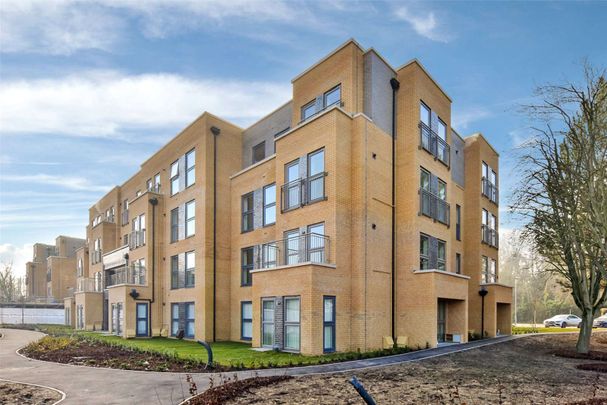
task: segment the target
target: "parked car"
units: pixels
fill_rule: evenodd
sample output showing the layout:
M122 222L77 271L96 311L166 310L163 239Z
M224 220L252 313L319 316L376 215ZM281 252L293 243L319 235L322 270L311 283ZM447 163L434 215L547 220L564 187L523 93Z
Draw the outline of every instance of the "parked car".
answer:
M578 316L570 314L560 314L548 319L544 320L544 327L558 327L565 328L571 326L577 327L582 321Z
M603 315L594 319L593 323L593 327L598 328L607 328L607 314Z

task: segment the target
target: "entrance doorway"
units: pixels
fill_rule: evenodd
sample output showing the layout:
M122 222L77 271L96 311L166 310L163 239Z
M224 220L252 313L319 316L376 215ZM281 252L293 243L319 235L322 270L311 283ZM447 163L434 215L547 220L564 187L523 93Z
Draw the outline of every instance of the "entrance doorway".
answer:
M446 341L446 315L447 303L443 300L438 300L437 323L437 339L438 343L442 343Z
M275 338L275 304L274 299L262 299L262 346L267 347L273 347Z

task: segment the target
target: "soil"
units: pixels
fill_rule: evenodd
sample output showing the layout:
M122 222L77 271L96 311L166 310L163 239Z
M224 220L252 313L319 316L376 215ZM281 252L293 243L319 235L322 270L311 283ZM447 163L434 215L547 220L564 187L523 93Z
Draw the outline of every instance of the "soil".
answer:
M530 336L507 342L417 362L339 374L299 377L268 386L250 389L225 404L362 404L362 400L348 381L354 374L378 404L527 404L553 404L574 403L603 404L607 395L607 376L601 373L580 370L575 367L582 363L589 364L589 359L584 360L558 357L553 354L556 350L566 350L575 348L576 334ZM607 344L600 334L594 335L591 349L598 352L607 352Z
M187 405L220 405L224 404L228 401L251 392L250 390L275 384L294 378L290 376L272 376L270 377L256 377L238 381L229 382L225 384L209 389L203 393L192 398L185 403Z
M83 340L75 340L73 344L59 350L37 350L35 344L29 345L20 350L22 354L30 358L67 364L146 371L193 372L214 372L229 371L223 367L218 367L211 369L205 369L205 364L172 357L153 352L143 352L116 347L93 341Z
M0 381L0 405L17 404L53 404L61 399L61 395L56 391L45 388L22 384L3 381Z

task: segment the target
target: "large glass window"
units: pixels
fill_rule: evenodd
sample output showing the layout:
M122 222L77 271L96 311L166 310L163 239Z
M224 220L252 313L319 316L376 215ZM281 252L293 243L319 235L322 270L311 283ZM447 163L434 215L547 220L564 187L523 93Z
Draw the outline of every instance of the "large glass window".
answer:
M194 149L185 154L186 175L186 187L189 187L195 183L195 151Z
M324 172L325 168L324 155L324 148L308 155L308 190L307 199L309 203L317 200L324 199L325 194L324 191Z
M195 283L195 251L190 251L185 253L185 287L194 287Z
M312 100L312 101L302 107L301 108L301 120L303 121L309 118L314 115L316 111L315 104L315 100Z
M252 192L242 196L242 232L247 232L253 230L254 226L254 196Z
M456 205L456 240L460 241L461 239L461 209L460 205Z
M263 190L263 222L264 226L276 223L276 185L271 183L271 185L265 186Z
M494 283L492 282L496 282L497 278L496 267L496 261L493 259L490 260L489 275L489 282Z
M185 303L185 317L186 315L185 324L185 336L192 339L195 335L195 305L193 302Z
M301 206L301 187L299 169L299 159L298 159L285 165L285 184L283 192L285 193L283 210L286 210Z
M335 317L336 313L335 302L335 297L331 296L324 296L323 299L323 352L327 353L330 352L334 352L336 348L335 325Z
M241 286L250 286L252 283L252 278L251 271L254 267L254 254L253 247L248 247L241 250Z
M248 301L242 301L241 304L241 340L252 340L252 302Z
M160 191L160 185L161 187L160 180L160 173L157 173L154 177L154 187L156 192L159 193Z
M430 187L431 175L428 171L422 168L421 170L420 179L420 187L421 189L426 191L430 191Z
M484 162L482 162L482 178L487 179L488 179L488 165Z
M442 271L446 271L446 242L438 239L437 265L437 269Z
M326 108L341 101L341 87L342 86L338 85L325 93L323 99L324 103L324 107Z
M481 282L484 283L488 283L489 277L489 273L488 275L489 269L488 259L486 256L482 256L481 267Z
M324 263L326 258L325 257L325 230L324 223L321 223L308 226L308 238L307 242L308 244L307 248L308 256L307 261L318 263Z
M430 110L424 103L420 103L420 121L427 126L430 127Z
M448 140L447 139L447 135L446 126L439 118L438 123L438 137L444 141Z
M171 289L175 289L180 288L179 281L179 264L178 255L173 255L170 260L171 266Z
M300 347L300 298L290 297L285 299L285 335L284 348L287 350L299 351Z
M174 303L172 304L171 305L171 336L176 336L179 330L179 304L175 303Z
M170 188L171 196L174 195L180 191L179 188L179 161L175 161L175 162L171 164L170 171Z
M171 226L171 231L170 242L173 243L179 240L179 208L175 208L170 212L171 223L170 228Z
M261 161L265 159L265 141L262 141L262 142L254 146L253 145L252 154L252 164L254 164Z
M185 236L188 237L195 235L195 201L193 200L186 203L185 208Z
M429 269L430 259L430 243L428 235L420 234L420 269L423 270Z
M438 196L441 200L446 201L447 195L447 186L445 182L439 179L438 180Z
M274 299L262 299L262 346L269 347L274 347L274 339L275 329L274 320L274 310L275 304Z
M285 262L287 265L299 263L300 238L298 229L294 229L284 233L285 247Z
M136 308L136 336L148 336L148 303L137 303Z

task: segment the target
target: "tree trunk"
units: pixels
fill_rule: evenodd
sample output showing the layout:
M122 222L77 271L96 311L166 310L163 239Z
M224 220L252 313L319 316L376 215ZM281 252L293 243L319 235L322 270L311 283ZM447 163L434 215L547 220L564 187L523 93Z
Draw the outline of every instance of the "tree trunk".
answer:
M577 352L580 353L587 354L590 349L590 343L592 331L593 321L593 311L590 309L584 309L582 316L582 321L580 325L580 331L576 348Z

